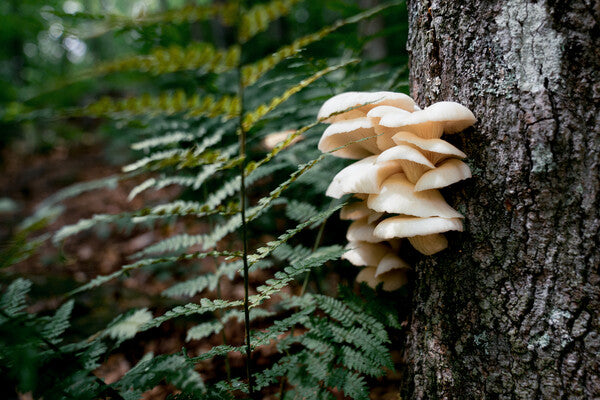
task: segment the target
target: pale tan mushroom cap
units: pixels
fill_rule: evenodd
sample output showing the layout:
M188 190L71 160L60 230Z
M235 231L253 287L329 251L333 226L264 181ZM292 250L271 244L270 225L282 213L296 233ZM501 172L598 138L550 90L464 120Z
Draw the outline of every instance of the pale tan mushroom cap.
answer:
M350 242L358 242L360 241L372 243L378 243L383 241L384 239L374 236L373 232L376 225L367 221L367 217L359 220L354 221L349 227L346 235L346 239Z
M415 104L413 99L402 93L381 91L379 92L347 92L339 94L327 100L322 106L318 114L319 119L327 118L324 122L333 122L365 116L372 108L383 105L388 105L411 111L415 110ZM349 109L355 107L357 107L352 110L328 118L333 114Z
M388 218L382 221L378 224L373 232L373 236L383 239L400 238L427 235L450 231L463 231L463 226L460 218L443 218L439 217L421 218L410 216L402 215Z
M397 144L409 144L417 147L422 150L425 156L434 164L436 164L440 161L449 157L465 158L466 154L451 144L441 139L424 139L410 132L404 131L399 131L391 139Z
M346 205L341 208L340 213L340 220L355 220L370 216L373 211L368 208L366 201L362 201L358 202L352 203Z
M346 246L347 252L343 254L341 258L347 260L352 264L356 266L378 266L381 260L390 250L386 245L379 243L372 243L361 241L351 242Z
M414 191L414 186L403 173L392 175L382 183L380 193L370 195L367 204L373 211L403 214L420 217L430 217L437 216L447 218L462 218L462 215L448 205L440 193L436 190L417 192Z
M425 255L431 255L443 250L448 247L448 242L444 235L440 234L433 234L431 235L422 235L410 237L408 239L411 244L416 250Z
M476 119L471 111L467 108L458 103L452 102L438 102L420 111L415 111L407 118L393 114L384 115L378 123L383 126L402 128L401 130L409 131L419 136L426 138L438 138L444 133L452 134L461 131L475 123Z
M388 177L401 169L398 163L393 161L381 163L375 163L377 156L370 156L351 164L340 171L333 179L326 192L327 197L340 198L344 195L350 193L378 193L382 182Z
M375 278L390 271L397 269L411 269L410 265L403 260L395 254L391 252L389 252L383 256L379 262L375 274Z
M420 164L432 169L436 167L431 162L417 150L409 146L405 145L397 145L393 147L386 150L377 157L377 162L383 162L397 160L403 160L410 161L417 164Z
M457 159L449 159L436 168L429 171L423 174L420 179L416 182L414 190L418 192L433 189L445 187L457 182L471 177L471 171L467 164Z
M385 115L392 114L404 115L407 119L411 112L395 107L387 106L379 106L372 109L367 113L367 117L371 118L374 128L375 133L378 135L376 139L377 147L382 151L386 150L396 145L392 138L397 132L399 128L393 128L385 127L379 124L380 119Z
M341 158L360 159L379 152L376 142L375 133L371 120L367 118L359 118L350 120L337 122L329 126L324 132L318 144L318 149L323 152L328 152L342 146L347 146L332 153L333 155ZM350 142L366 138L371 136L372 138L353 143Z
M375 267L366 267L360 271L356 278L357 283L364 282L372 288L376 288L381 283L383 283L383 290L388 291L393 291L398 289L405 285L408 281L406 270L403 269L393 270L375 277L376 269Z

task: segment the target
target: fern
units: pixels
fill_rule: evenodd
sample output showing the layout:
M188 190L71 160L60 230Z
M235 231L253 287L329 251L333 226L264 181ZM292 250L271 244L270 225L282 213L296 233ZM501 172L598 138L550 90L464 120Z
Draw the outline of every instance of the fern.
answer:
M83 25L77 27L95 37L113 31L135 30L136 49L97 64L58 85L83 84L82 79L107 76L108 85L119 84L126 75L120 73L135 71L136 87L126 91L107 89L104 93L128 93L95 98L86 106L55 109L53 116L108 118L138 154L118 175L69 187L46 200L36 217L24 223L22 237L7 265L29 254L50 235L29 236L46 226L59 211L59 203L87 191L114 189L126 180L137 179L127 198L132 200L149 191L177 185L182 196L154 202L134 211L94 215L58 229L51 238L57 244L86 230L109 226L127 230L159 227L173 233L145 246L117 271L96 277L66 294L87 300L93 293L82 293L139 271L166 276L161 296L151 297L137 308L118 314L85 340L75 341L68 333L76 298L69 298L55 313L39 316L25 312L31 283L17 278L0 297L0 329L8 330L21 325L28 335L18 346L0 345L0 360L11 360L11 370L18 370L23 343L36 343L35 365L46 367L52 362L72 360L62 379L49 372L33 395L42 398L140 398L144 392L166 382L177 388L177 399L258 397L279 388L284 398L333 399L334 390L354 399L369 399L368 378L378 378L394 367L390 356L388 328L401 328L396 309L363 287L359 295L342 286L337 294L328 287L324 294L310 293L309 281L330 273L329 266L346 250L324 234L327 220L344 204L325 200L322 194L340 162L315 150L322 129L315 117L321 100L359 80L359 85L401 85L405 73L370 72L357 58L362 39L343 42L332 33L389 9L400 2L385 3L282 44L272 40L263 48L264 34L276 20L287 18L301 0L254 1L249 7L238 1L186 6L133 18L116 15L76 14L62 17ZM149 338L158 326L162 333L184 325L186 346L176 354L146 354L119 380L109 386L93 375L109 356L142 333ZM233 353L245 353L248 368L245 378L236 368L206 382L196 370L197 364L219 358L226 366ZM257 372L250 365L252 353L267 346L279 352L278 361ZM245 299L220 295L221 288L244 281ZM272 133L292 131L276 146L267 150L260 143ZM207 338L213 346L189 358L184 348ZM246 336L244 346L238 338L226 338L229 325L243 325ZM49 114L28 104L22 106L23 120ZM196 32L182 40L168 33L169 28ZM189 223L203 224L199 234L180 229ZM264 227L278 230L264 241ZM214 259L215 269L206 268L205 259ZM319 53L318 46L326 46L330 54ZM232 238L240 231L241 243ZM325 235L328 245L319 243Z

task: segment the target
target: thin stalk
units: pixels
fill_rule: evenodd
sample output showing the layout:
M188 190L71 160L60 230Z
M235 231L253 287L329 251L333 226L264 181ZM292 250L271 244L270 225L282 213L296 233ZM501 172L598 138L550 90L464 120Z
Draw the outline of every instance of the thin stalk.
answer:
M239 154L242 161L240 164L240 175L241 179L240 188L240 202L242 225L243 256L244 288L244 319L245 331L246 353L246 372L248 383L249 394L252 399L259 400L254 390L254 381L252 373L252 367L250 333L249 302L249 280L248 276L249 272L248 257L247 229L246 212L246 192L245 177L246 155L246 131L243 123L244 115L244 88L242 80L242 67L241 62L237 65L238 79L238 94L240 106L238 131L239 135L239 143L240 149ZM238 12L237 27L241 26L243 1L244 0L240 0L238 4ZM242 60L243 46L240 40L238 39L240 46L240 60Z

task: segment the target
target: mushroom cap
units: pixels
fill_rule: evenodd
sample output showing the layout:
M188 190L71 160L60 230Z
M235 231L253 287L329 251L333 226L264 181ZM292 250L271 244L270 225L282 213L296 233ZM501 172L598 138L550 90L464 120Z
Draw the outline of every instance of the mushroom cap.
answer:
M449 157L465 158L466 154L451 144L441 139L424 139L410 132L404 131L398 131L391 139L397 144L409 144L417 147L423 151L425 156L434 164Z
M476 119L471 111L466 107L458 103L452 102L438 102L422 110L413 112L408 118L394 114L388 114L382 117L378 124L384 126L401 128L426 138L439 138L444 133L452 134L461 131L475 123Z
M377 147L382 151L390 148L397 144L391 139L397 132L399 128L393 128L381 126L379 123L380 119L385 115L392 114L396 114L403 115L407 118L411 113L411 112L395 107L389 106L379 106L372 109L367 113L367 117L371 118L374 128L375 133L378 135L376 139Z
M318 144L318 149L323 152L328 152L342 146L346 146L341 149L333 152L332 155L342 158L357 159L361 159L375 153L379 153L376 143L375 134L371 120L367 118L358 118L350 120L337 122L329 126L322 135ZM372 136L372 138L353 143L354 141L366 138Z
M471 177L471 172L469 166L463 162L457 159L448 159L441 164L436 168L424 173L416 183L414 189L416 192L445 187L457 182Z
M407 145L397 145L386 150L378 156L377 162L398 161L401 166L403 171L410 182L413 183L417 182L419 179L426 171L435 167L420 151Z
M444 235L440 234L434 234L430 235L420 235L407 238L411 244L416 250L425 255L431 255L443 250L448 247L448 242Z
M372 288L376 288L378 284L383 283L383 290L388 291L393 291L398 289L405 285L408 281L408 278L405 269L392 270L376 277L375 275L376 271L376 267L366 267L360 271L356 278L357 283L364 282Z
M383 256L379 262L375 274L375 278L390 271L397 269L411 269L410 265L403 260L392 252L389 252Z
M402 169L398 163L393 161L381 163L375 163L377 156L370 156L349 165L335 175L326 192L327 196L336 198L340 198L344 195L350 193L378 193L382 182L388 177Z
M348 204L342 207L340 211L340 220L355 220L363 218L371 215L372 211L367 206L366 201L359 201L361 202L356 202Z
M385 219L378 224L373 232L374 236L382 239L386 239L429 235L453 230L462 232L463 228L461 219L457 218L447 218L437 217L421 218L403 215L399 215Z
M378 237L373 234L376 224L367 222L367 217L359 220L354 221L349 227L346 235L346 239L350 242L356 242L360 241L372 243L378 243L384 240Z
M377 194L371 194L367 202L368 207L373 210L379 212L383 212L396 213L420 217L427 217L462 218L462 215L448 205L438 190L433 190L418 192L414 192L414 185L408 180L404 174L400 173L391 176L382 183L380 192Z
M409 146L405 145L397 145L393 147L386 150L377 157L377 162L383 162L395 160L403 160L410 161L414 163L423 165L433 169L435 166L422 154L417 150Z
M371 243L363 241L358 241L354 242L350 242L345 248L349 250L340 257L347 260L352 264L356 266L370 266L374 267L378 266L381 260L390 250L390 248L383 244L379 243Z
M347 92L339 94L327 100L322 106L318 114L318 119L325 119L324 122L332 123L337 121L365 116L369 110L377 106L383 105L387 105L396 107L411 111L415 110L416 105L413 99L406 94L386 91L380 91L378 92ZM333 116L331 114L341 113ZM349 111L343 112L345 110Z

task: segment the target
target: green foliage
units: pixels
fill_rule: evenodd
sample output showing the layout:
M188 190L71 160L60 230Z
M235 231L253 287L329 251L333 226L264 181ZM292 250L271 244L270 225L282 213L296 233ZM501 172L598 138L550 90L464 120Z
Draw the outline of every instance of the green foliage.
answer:
M0 302L0 371L7 373L9 384L40 398L100 398L135 399L159 385L170 384L179 391L170 399L241 398L255 389L264 394L282 388L283 398L331 399L335 390L353 399L368 399L370 382L393 369L388 331L400 328L396 310L367 288L358 295L344 285L315 294L308 283L331 273L331 264L343 254L343 235L327 222L345 203L324 198L325 188L342 162L315 150L322 127L315 119L322 100L342 90L397 87L402 75L377 72L377 63L359 61L368 39L359 36L355 25L400 4L392 1L369 10L355 10L352 4L337 22L319 20L332 13L323 5L297 0L276 0L245 3L236 1L177 5L134 17L102 13L95 9L72 13L47 11L89 40L134 40L128 50L57 79L49 94L85 85L101 76L104 82L75 104L58 103L49 111L42 92L13 106L17 120L28 121L46 115L61 118L97 118L125 136L137 157L122 167L122 173L95 181L73 185L46 199L35 216L19 228L2 264L4 268L28 256L50 236L38 233L56 217L61 202L85 192L112 189L130 180L129 200L137 200L150 192L177 185L181 197L157 201L134 211L94 215L56 230L51 239L58 246L85 232L105 231L107 227L127 231L152 227L171 232L142 247L121 268L94 278L67 293L56 312L39 315L26 311L32 283L19 277L4 289ZM122 282L141 274L166 276L161 295L144 299L128 311L116 310L98 329L83 336L68 329L81 318L77 303L109 286L122 291ZM109 386L95 376L99 366L115 352L142 336L175 328L185 329L185 348L173 354L140 354L123 376ZM269 346L279 353L267 368L252 371L254 382L232 370L206 381L196 369L200 363L229 358L231 353L247 351L238 338L228 338L226 326L246 324L246 313L253 329L249 329L251 351L258 352ZM221 288L242 282L252 285L248 301L233 295L222 295ZM189 358L186 350L199 341L212 344L221 336L221 342ZM274 132L290 131L284 140L268 149L263 140ZM190 221L201 221L202 230L191 232L181 229ZM241 245L234 235L244 229L251 239ZM288 24L300 27L284 29L292 35L270 35ZM307 24L295 24L302 13L311 13ZM245 276L245 261L260 283ZM326 228L334 232L321 243ZM6 334L12 330L21 334L17 337Z

